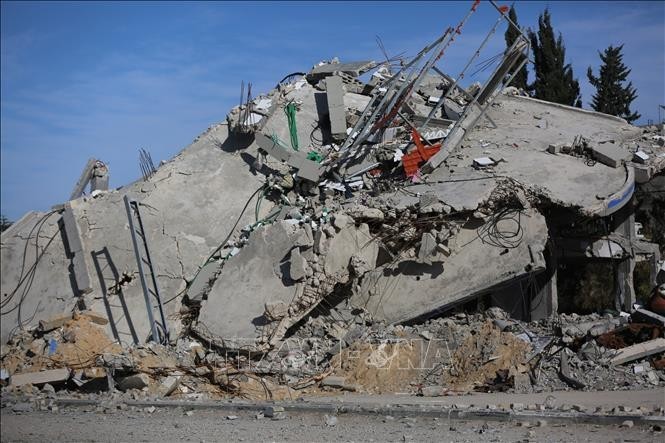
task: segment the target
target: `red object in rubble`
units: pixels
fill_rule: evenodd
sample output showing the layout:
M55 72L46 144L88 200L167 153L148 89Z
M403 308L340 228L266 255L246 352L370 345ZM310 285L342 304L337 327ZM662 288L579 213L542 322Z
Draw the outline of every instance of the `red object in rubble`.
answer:
M656 287L654 290L652 295L649 301L649 309L653 312L661 315L665 315L665 297L661 292L659 287Z
M403 155L402 159L403 167L408 178L416 175L422 163L428 160L440 150L442 144L436 144L428 147L424 146L417 131L414 129L412 132L412 138L416 148L413 152Z

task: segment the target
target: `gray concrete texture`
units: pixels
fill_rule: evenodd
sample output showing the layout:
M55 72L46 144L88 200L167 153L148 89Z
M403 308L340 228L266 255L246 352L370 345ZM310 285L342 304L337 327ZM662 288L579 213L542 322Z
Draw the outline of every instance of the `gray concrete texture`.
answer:
M239 155L236 151L238 144L228 133L226 124L220 124L210 129L170 161L161 166L149 180L136 182L120 189L100 194L93 198L85 197L72 202L72 208L80 230L85 260L91 273L92 293L86 296L86 307L94 311L107 313L110 321L108 333L123 343L144 342L149 334L149 326L122 198L126 193L141 202L142 215L150 247L156 263L157 281L170 319L180 308L180 295L208 256L228 233L249 197L262 184L261 177L250 174L248 159L257 152L254 144ZM35 214L27 221L16 225L2 234L1 257L2 268L1 285L3 294L11 294L27 269L21 269L23 249L28 242L25 260L26 268L35 261L35 236L39 230L39 253L49 239L53 239L35 268L34 277L25 297L20 297L26 286L22 285L16 295L3 309L3 313L16 308L2 318L1 337L4 343L18 323L19 314L25 328L35 326L39 320L74 310L78 300L73 281L72 264L58 225L60 214L51 214L39 229L40 214ZM240 226L253 221L249 210L240 222ZM177 332L180 321L173 320L169 323ZM129 276L131 281L118 285L125 274Z

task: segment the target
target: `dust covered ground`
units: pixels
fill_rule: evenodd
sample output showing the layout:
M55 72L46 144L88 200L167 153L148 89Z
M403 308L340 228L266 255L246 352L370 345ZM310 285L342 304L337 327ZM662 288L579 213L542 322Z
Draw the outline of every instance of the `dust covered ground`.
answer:
M55 412L33 412L18 414L4 409L1 414L2 424L1 441L18 441L34 442L49 441L241 441L375 441L452 441L456 442L495 441L538 441L559 442L582 441L662 441L663 433L654 432L650 426L638 425L628 429L615 425L570 424L526 422L514 423L450 420L446 418L343 414L337 415L335 425L328 425L333 421L322 414L302 413L289 413L285 419L256 418L256 412L241 411L197 410L188 412L182 409L156 409L151 413L142 409L128 409L111 413L93 412L92 407L88 410L81 408L68 408Z

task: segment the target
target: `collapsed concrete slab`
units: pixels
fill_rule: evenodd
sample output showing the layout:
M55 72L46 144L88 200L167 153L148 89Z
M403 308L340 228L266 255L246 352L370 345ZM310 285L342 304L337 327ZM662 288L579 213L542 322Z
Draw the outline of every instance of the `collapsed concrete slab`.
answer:
M359 290L351 299L353 305L367 310L375 319L393 323L403 322L440 312L483 292L491 292L492 288L545 269L545 262L542 256L548 236L545 218L535 210L524 212L518 222L511 220L498 221L498 229L516 229L516 222L523 231L522 242L516 247L511 248L484 239L480 233L486 225L482 223L468 223L448 244L451 251L450 257L431 258L431 264L418 263L414 258L403 257L368 273L363 281ZM514 294L518 299L521 294Z
M157 280L165 301L168 316L180 310L180 295L206 259L232 227L246 202L262 182L249 171L250 156L256 156L257 146L251 145L242 156L231 154L242 145L234 137L230 137L226 125L219 125L209 130L172 160L161 166L149 180L140 180L124 188L73 201L71 205L73 216L80 230L81 248L76 254L84 260L89 271L92 291L81 297L75 281L75 270L58 211L32 217L1 234L2 294L14 294L3 308L1 331L3 343L18 325L24 328L36 326L38 322L80 308L87 308L108 315L108 334L123 344L144 343L150 329L142 293L137 276L136 264L122 199L128 193L145 205L142 213L152 253L157 258ZM30 271L30 281L21 267L23 261L36 264ZM248 223L251 214L245 214L240 223ZM228 195L220 200L218 193L222 188ZM206 220L206 223L192 223L192 220ZM179 323L173 323L177 331Z
M266 304L278 302L290 304L304 288L302 284L292 279L289 273L289 263L290 255L299 232L299 228L287 222L280 222L269 226L259 228L251 237L249 243L225 265L219 277L202 305L198 321L194 327L197 333L203 337L224 347L233 349L254 348L256 339L261 337L263 327L271 323L264 315Z

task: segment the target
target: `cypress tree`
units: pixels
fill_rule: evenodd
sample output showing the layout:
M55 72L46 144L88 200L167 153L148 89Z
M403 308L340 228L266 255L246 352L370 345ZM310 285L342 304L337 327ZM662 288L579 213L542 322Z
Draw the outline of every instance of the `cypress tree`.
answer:
M536 98L566 105L582 107L579 82L574 78L571 65L565 63L565 48L560 32L556 39L551 24L551 18L547 8L539 18L539 28L537 34L531 30L528 31L534 57L535 80L529 87L532 95Z
M510 85L524 90L528 90L527 83L527 68L525 64L515 75ZM509 23L505 35L506 47L510 48L520 35L520 31ZM511 5L508 16L511 21L516 25L519 26L515 9ZM508 75L512 75L514 71L512 69Z
M587 75L589 81L596 89L596 93L592 98L591 106L596 111L621 117L630 122L640 118L640 114L630 111L630 104L634 101L637 96L636 91L631 82L624 86L623 85L631 71L623 64L622 45L615 47L611 45L602 53L598 52L602 62L599 73L599 77L594 77L591 66L588 68Z

